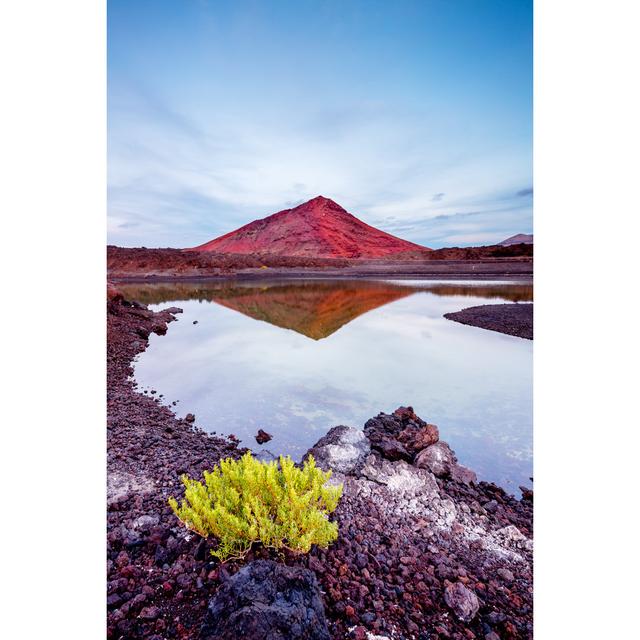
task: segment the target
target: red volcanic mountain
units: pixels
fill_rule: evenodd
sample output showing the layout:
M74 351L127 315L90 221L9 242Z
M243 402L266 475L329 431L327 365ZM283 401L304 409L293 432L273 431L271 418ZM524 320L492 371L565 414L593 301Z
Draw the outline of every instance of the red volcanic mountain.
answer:
M274 255L322 258L382 258L407 254L422 253L431 249L401 239L364 223L330 199L319 196L294 208L281 211L262 219L256 220L238 229L190 250L195 251L243 254L269 253Z

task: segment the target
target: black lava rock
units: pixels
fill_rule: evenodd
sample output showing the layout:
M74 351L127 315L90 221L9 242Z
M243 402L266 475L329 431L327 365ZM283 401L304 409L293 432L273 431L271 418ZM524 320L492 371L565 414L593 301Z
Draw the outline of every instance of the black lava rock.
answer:
M223 584L214 598L210 600L207 615L201 631L201 640L236 640L240 638L251 638L255 640L330 640L319 586L314 573L306 569L288 566L268 560L258 560L244 567Z
M263 444L271 440L272 439L272 435L268 433L261 429L260 428L255 438L258 444Z

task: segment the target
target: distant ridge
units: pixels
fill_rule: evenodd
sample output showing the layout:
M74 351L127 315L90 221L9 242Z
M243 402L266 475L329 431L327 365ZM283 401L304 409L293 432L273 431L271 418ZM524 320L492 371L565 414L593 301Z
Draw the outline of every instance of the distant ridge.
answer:
M238 229L189 250L192 251L244 254L268 253L273 255L321 258L381 258L428 252L429 248L404 240L364 223L329 198L319 196L293 208L281 211L243 226Z
M523 243L526 244L533 244L533 234L517 234L506 239L499 243L499 245L506 246Z

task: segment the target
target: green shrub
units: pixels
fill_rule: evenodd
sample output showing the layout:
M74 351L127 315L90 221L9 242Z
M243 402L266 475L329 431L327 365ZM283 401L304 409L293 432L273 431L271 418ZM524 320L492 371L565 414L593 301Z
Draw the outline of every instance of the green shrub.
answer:
M255 542L259 541L266 547L278 549L285 548L297 552L308 552L314 543L325 548L338 537L337 524L328 520L328 514L335 510L342 493L342 486L325 486L332 473L317 468L311 455L300 470L289 457L280 457L279 462L260 462L247 453L240 460L224 459L210 472L204 471L204 483L182 475L185 494L180 506L172 496L168 501L177 517L190 529L204 537L215 536L218 540L218 548L210 552L222 561L244 556Z

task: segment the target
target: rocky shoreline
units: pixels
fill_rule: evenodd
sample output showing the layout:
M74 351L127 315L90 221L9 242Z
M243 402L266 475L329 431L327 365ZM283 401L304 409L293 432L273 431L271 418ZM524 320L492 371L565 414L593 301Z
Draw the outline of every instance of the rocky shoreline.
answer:
M223 457L237 457L244 452L234 442L203 432L190 419L180 420L152 394L139 393L131 377L131 360L147 347L150 332L163 333L181 310L174 308L155 313L138 304L127 302L110 286L107 307L107 416L108 488L107 537L107 634L109 638L205 638L212 627L212 618L223 594L233 594L232 577L255 560L273 560L314 574L321 598L313 600L315 609L323 608L329 638L483 639L532 638L532 493L525 489L519 500L494 485L476 481L473 472L460 466L448 446L439 440L436 426L425 423L408 407L370 419L363 430L345 426L335 427L310 450L320 466L333 468L335 481L344 483L343 498L333 516L339 525L339 539L327 550L315 549L307 556L277 555L259 547L243 561L221 565L209 555L207 543L183 528L166 503L169 495L180 495L180 474L199 475ZM294 632L271 637L302 637Z
M477 327L531 340L533 340L533 303L508 303L506 304L484 305L466 308L460 311L444 314L445 318L463 324Z

